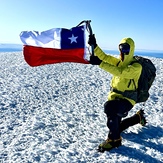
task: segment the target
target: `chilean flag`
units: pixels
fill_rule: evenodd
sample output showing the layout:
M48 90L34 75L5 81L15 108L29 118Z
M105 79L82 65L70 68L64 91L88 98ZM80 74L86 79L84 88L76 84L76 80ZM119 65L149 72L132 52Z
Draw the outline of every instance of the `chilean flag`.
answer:
M31 66L38 66L47 64L51 64L65 62L72 62L88 64L90 63L85 59L86 50L85 46L85 26L77 26L79 27L74 27L70 29L60 28L55 28L45 31L41 32L35 31L24 31L20 33L20 38L24 45L23 50L24 58L27 63Z

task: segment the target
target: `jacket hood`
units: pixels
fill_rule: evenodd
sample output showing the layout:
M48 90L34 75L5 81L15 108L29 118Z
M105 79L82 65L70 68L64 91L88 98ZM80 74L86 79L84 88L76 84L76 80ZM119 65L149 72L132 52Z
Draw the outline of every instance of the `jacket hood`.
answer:
M122 63L123 66L125 66L129 64L133 59L135 47L135 45L134 41L130 38L123 38L120 42L120 44L124 43L128 43L130 46L130 50L128 55L124 55L124 59Z

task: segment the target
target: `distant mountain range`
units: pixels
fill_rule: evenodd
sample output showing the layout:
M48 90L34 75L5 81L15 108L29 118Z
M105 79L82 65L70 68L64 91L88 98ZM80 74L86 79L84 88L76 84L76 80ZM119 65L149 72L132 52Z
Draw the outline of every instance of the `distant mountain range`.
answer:
M11 52L18 51L22 51L22 46L23 48L22 44L18 44L4 43L0 43L0 52Z
M0 43L0 52L10 52L23 51L23 44L19 44L7 43ZM135 50L135 55L148 56L152 57L163 58L163 51L161 50ZM118 55L119 53L119 51L117 50L104 50L105 53L108 54Z
M22 48L22 44L18 44L4 43L0 43L0 48Z

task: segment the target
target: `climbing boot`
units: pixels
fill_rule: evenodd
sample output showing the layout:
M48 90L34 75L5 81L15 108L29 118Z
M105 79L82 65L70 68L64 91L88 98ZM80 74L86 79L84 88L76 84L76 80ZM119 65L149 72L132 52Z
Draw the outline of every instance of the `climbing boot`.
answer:
M144 113L145 115L144 110L140 109L142 110L140 110L136 113L139 117L140 118L140 122L139 123L143 126L145 126L147 122L144 115Z
M120 138L115 140L109 139L109 138L99 145L98 150L100 152L108 151L114 148L119 148L117 147L121 146L122 139L120 136Z

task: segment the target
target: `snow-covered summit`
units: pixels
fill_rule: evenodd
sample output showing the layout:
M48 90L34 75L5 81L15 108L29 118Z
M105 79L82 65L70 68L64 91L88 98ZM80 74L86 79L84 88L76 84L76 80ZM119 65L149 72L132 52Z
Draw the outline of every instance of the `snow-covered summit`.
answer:
M122 146L109 152L99 153L96 150L99 144L106 139L108 130L106 126L106 118L103 112L103 104L107 99L107 95L110 88L109 84L111 78L110 74L101 70L98 66L86 65L74 63L64 63L42 66L33 68L27 65L23 58L22 52L13 52L11 53L0 53L0 106L0 162L8 163L12 162L17 163L29 163L38 162L45 163L49 162L56 163L100 163L109 162L113 163L132 162L156 163L163 162L163 78L162 74L163 66L163 59L151 57L150 58L156 66L157 70L157 75L153 85L150 90L151 95L145 106L138 104L130 111L129 116L133 114L141 108L144 108L148 123L146 127L143 127L139 124L126 130L122 135L123 139Z

